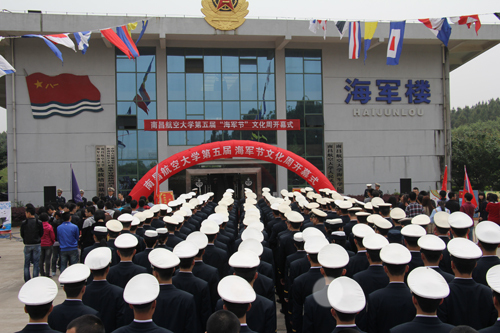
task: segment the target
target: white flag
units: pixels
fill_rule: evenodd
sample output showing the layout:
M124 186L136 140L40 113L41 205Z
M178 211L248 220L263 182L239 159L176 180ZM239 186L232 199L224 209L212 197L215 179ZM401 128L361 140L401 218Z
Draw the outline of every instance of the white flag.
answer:
M1 77L7 74L11 74L15 73L15 69L8 63L4 57L0 55L0 77Z

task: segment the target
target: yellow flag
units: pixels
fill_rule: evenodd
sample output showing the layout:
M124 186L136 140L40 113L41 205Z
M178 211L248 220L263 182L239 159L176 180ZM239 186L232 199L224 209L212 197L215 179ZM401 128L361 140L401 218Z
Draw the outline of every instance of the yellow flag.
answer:
M136 29L138 24L137 22L133 23L129 23L127 24L127 28L129 35L131 35L131 31Z
M379 22L365 22L365 29L364 38L365 40L370 39L372 39L376 30L378 23Z

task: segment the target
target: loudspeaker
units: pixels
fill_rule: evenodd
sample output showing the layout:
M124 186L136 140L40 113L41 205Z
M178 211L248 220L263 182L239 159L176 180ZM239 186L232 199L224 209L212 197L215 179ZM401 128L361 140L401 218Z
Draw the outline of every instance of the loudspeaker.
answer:
M406 193L407 194L411 192L412 190L411 178L400 178L400 193L402 194Z
M53 203L55 203L56 199L56 186L44 186L44 204Z

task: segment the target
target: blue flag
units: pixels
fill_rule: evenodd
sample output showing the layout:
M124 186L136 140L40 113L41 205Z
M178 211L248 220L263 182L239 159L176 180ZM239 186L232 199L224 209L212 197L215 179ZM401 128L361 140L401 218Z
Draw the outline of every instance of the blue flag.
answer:
M73 34L78 45L78 49L82 51L82 54L85 54L87 49L89 46L89 40L91 35L91 31L85 31L83 32L77 32Z
M77 202L81 202L83 201L81 196L79 186L76 179L73 169L71 167L72 179L72 184L71 188L72 192L72 198L75 203Z
M56 45L49 40L47 39L43 36L42 35L28 34L29 35L24 35L21 37L26 38L41 38L60 60L63 62L62 54L60 50L56 47Z
M135 43L137 45L138 43L141 39L147 28L148 22L148 20L144 21L142 21L142 29L140 34L138 38Z
M387 54L387 65L398 65L402 50L405 28L405 21L398 22L390 22L390 33Z

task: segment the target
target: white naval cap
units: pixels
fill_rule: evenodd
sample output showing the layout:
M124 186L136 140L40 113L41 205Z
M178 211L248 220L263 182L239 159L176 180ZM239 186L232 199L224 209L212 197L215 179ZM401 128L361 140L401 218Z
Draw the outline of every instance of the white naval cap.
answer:
M158 236L158 232L155 230L146 230L144 234L145 238L157 238Z
M165 216L164 218L163 216L163 221L168 224L177 225L179 224L179 221L175 218L172 216Z
M158 205L154 205L150 208L150 212L151 211L154 213L158 213L160 210L160 205L156 204Z
M108 229L106 227L100 226L96 226L92 231L93 234L100 235L106 235L108 233Z
M343 223L343 220L339 218L335 218L337 219L329 219L325 220L325 223L332 225L341 224Z
M370 213L366 212L358 212L354 215L358 216L362 216L367 217L371 215Z
M174 222L175 220L174 225L176 221L178 223L176 224L181 224L184 220L184 216L181 214L174 214L173 213L172 218Z
M96 248L89 252L84 261L85 265L91 270L99 270L109 266L111 262L112 258L112 252L110 248L106 246Z
M320 205L318 203L314 202L308 202L305 206L306 208L310 210L319 208Z
M199 231L195 231L191 233L186 237L186 241L189 241L193 243L197 246L199 250L205 249L208 243L208 237L203 233Z
M410 272L408 276L407 283L410 289L414 294L423 298L430 299L441 299L446 298L449 294L450 290L448 284L442 275L433 269L429 267L417 267Z
M241 242L238 248L238 251L247 250L251 251L258 255L259 257L262 255L263 251L263 247L262 243L255 239L250 238L245 240Z
M106 227L109 231L114 232L120 232L123 230L123 226L121 222L113 219L106 222Z
M423 236L419 238L417 243L420 248L424 250L433 251L442 251L446 248L446 244L445 243L441 238L437 236L432 234L428 234Z
M373 207L378 208L380 203L381 204L385 203L385 202L382 198L378 197L374 197L373 199L372 197L371 203Z
M392 228L393 227L392 223L383 217L379 215L375 215L373 222L377 228L387 230Z
M476 235L479 240L484 243L493 244L500 244L500 226L494 222L488 221L481 221L475 228Z
M295 211L290 211L286 213L285 216L287 219L289 221L293 223L300 223L304 221L304 219L303 215Z
M229 221L229 217L227 213L214 213L207 217L207 219L211 220L215 220L219 223L218 224L223 224L221 223L227 222ZM219 222L220 220L220 223Z
M325 246L329 244L328 240L327 240L323 234L321 235L323 236L316 236L308 238L305 242L304 246L304 250L309 254L316 254Z
M486 280L491 289L497 293L500 293L500 265L495 265L488 270L486 276Z
M70 266L65 269L60 275L58 280L62 284L67 284L76 283L84 281L89 277L91 273L89 267L81 263L77 263Z
M279 211L279 208L281 203L277 202L273 202L275 203L271 204L271 209L275 211Z
M352 229L352 232L355 237L362 238L366 237L367 235L374 234L375 232L371 227L365 224L361 224L359 223L355 225L354 225Z
M237 249L239 250L233 254L229 259L228 263L230 267L237 268L254 268L258 266L259 266L260 262L259 256L254 252L249 250L241 250Z
M247 228L242 232L241 236L241 240L244 241L251 238L261 242L264 240L264 235L258 229L252 228Z
M364 209L369 210L373 210L373 206L371 202L366 203L364 205Z
M386 237L376 233L375 233L364 236L362 243L363 243L363 247L364 247L369 250L380 250L385 246L389 244L389 242Z
M406 216L406 214L404 210L398 207L394 208L393 208L390 213L390 217L393 219L399 220L405 218Z
M143 273L135 276L127 283L124 289L123 296L124 300L129 304L134 305L138 305L147 304L153 302L158 297L160 290L159 281L152 275L147 273Z
M343 210L348 210L346 209L352 208L353 205L352 202L348 201L340 201L338 204L336 203L339 208Z
M156 267L160 269L167 269L175 267L179 265L180 261L179 257L170 251L164 248L156 248L151 251L148 255L148 259L152 266Z
M314 208L313 210L312 208L310 215L311 213L320 217L326 217L327 215L328 214L323 211L316 208ZM302 216L301 213L300 215Z
M280 205L278 209L280 213L285 214L290 211L291 211L291 206L290 208L287 204L284 203L280 204Z
M426 230L421 226L419 225L411 224L405 226L401 229L401 233L403 236L410 237L421 237L425 235L426 234Z
M307 242L310 238L317 237L324 237L324 235L318 228L312 227L307 227L302 231L302 235L304 242Z
M259 232L263 232L264 228L264 224L261 222L253 222L249 224L248 223L247 228L252 228L258 230Z
M303 233L301 232L296 232L293 236L293 240L296 242L304 242L303 235Z
M425 214L421 214L414 216L411 221L411 224L423 226L430 224L430 217Z
M349 261L349 256L346 250L341 246L337 244L328 244L322 247L318 253L318 261L323 267L335 269L340 268L346 267Z
M159 234L157 235L166 234L168 233L168 229L166 228L158 228L157 227L156 232Z
M380 251L380 257L383 262L387 264L400 265L408 264L411 260L411 254L409 250L404 246L398 243L391 243L384 246Z
M329 302L333 309L342 313L351 314L357 313L364 309L366 302L365 296L363 291L359 284L354 280L348 277L342 276L332 281L328 287L327 296Z
M137 212L134 214L134 218L136 218L140 221L138 222L144 222L146 219L145 212ZM133 223L132 224L133 226Z
M200 230L200 232L205 233L203 234L208 235L217 234L219 231L219 226L215 221L209 220L205 220L204 222L203 220Z
M454 238L448 242L447 247L450 254L454 257L462 259L477 259L482 256L482 252L480 248L473 242L467 239L463 238Z
M450 228L449 219L450 214L446 212L440 211L442 212L437 212L434 216L434 222L436 226L441 228L446 229Z
M40 277L35 277L26 282L21 288L18 294L19 301L26 305L33 306L43 305L47 304L51 302L56 298L58 291L58 287L55 281L47 277L39 276Z
M131 223L131 226L138 226L140 223L141 222L139 218L135 216L134 215Z
M138 245L138 241L137 237L132 234L128 233L124 234L122 234L118 236L115 240L114 244L116 248L121 249L134 248Z
M344 240L346 239L346 235L344 231L333 231L331 234L332 238L336 240Z
M470 216L462 212L458 211L453 213L449 216L448 222L452 228L463 229L471 227L474 223Z
M178 243L173 249L173 253L179 257L179 259L182 259L193 258L198 254L199 250L197 246L192 242L186 240Z
M143 216L147 219L153 218L154 214L152 210L151 209L147 209L149 210L145 210L143 213Z
M125 213L118 216L117 220L123 223L131 223L133 219L133 216L131 214Z
M256 294L252 286L244 279L238 276L234 275L230 275L225 277L221 279L217 287L218 294L223 300L230 303L241 304L251 303L255 301L256 297Z

